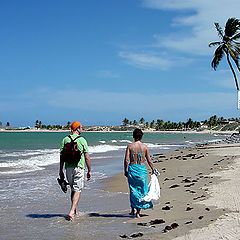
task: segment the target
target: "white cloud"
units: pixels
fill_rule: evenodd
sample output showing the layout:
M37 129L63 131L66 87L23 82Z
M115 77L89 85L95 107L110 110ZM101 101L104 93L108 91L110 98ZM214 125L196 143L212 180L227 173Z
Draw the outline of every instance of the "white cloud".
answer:
M202 0L181 0L183 1L175 0L143 0L143 6L145 7L158 9L163 10L173 10L177 11L186 10L191 10L191 16L189 11L188 15L180 17L177 17L172 20L172 27L183 26L190 26L192 31L185 32L185 37L182 37L183 31L180 37L180 33L170 34L168 37L159 35L156 38L160 46L178 50L180 51L197 54L204 55L212 54L212 50L208 48L208 43L218 39L213 23L218 22L224 27L226 20L231 17L239 17L240 1L238 0L220 0L216 1Z
M182 57L181 58L177 57L170 57L166 55L162 54L161 56L155 53L137 53L122 51L123 52L119 52L119 56L124 59L127 64L132 65L139 68L150 69L155 69L166 70L174 66L182 66L192 61L191 59L186 59Z

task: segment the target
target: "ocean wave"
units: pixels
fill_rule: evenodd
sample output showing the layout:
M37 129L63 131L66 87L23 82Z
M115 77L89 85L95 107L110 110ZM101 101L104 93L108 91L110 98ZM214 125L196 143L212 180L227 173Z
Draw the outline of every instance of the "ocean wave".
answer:
M123 146L111 145L104 144L102 145L89 146L89 153L102 153L110 151L116 151L121 149L125 149L126 147L127 146Z
M216 139L214 140L209 140L206 142L210 143L219 142L223 140L224 139Z
M36 150L28 150L12 152L2 152L1 158L4 157L2 158L13 157L27 157L38 155L49 154L59 152L59 150L57 149L40 149Z
M59 154L58 150L54 150L56 151L47 154L35 156L25 159L14 160L10 160L5 162L1 162L0 165L1 170L0 174L8 174L30 172L39 170L43 170L45 166L51 165L59 162Z
M119 140L119 142L123 143L127 142L125 143L131 143L131 141L129 140Z

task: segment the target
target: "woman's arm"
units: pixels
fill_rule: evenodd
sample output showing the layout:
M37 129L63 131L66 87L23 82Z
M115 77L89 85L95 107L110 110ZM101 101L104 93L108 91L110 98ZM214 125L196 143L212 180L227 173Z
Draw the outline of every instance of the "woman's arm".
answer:
M152 171L152 173L153 173L155 169L152 162L149 151L148 147L146 145L146 151L145 156L147 160L148 164L150 167Z
M126 149L124 161L124 174L127 178L128 174L128 170L127 172L128 168L129 156L130 152L129 147L129 144Z

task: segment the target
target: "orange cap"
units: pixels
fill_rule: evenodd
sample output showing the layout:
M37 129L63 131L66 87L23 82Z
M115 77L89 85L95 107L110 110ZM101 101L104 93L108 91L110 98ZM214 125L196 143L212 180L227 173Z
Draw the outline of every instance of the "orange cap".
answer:
M71 132L75 131L77 128L81 126L81 123L77 121L74 121L71 125Z

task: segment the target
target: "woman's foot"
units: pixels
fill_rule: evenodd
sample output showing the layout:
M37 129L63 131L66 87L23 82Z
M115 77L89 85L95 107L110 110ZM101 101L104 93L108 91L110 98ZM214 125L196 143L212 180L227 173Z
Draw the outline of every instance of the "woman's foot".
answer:
M136 218L140 218L140 209L137 209Z
M131 211L129 214L130 215L135 215L135 211L133 207Z

